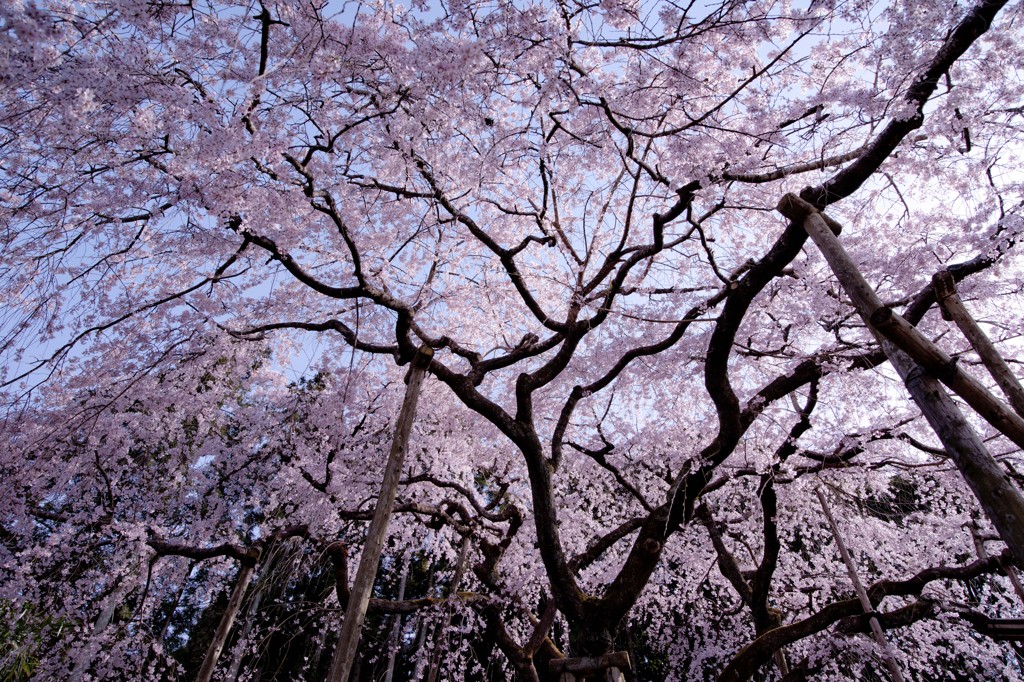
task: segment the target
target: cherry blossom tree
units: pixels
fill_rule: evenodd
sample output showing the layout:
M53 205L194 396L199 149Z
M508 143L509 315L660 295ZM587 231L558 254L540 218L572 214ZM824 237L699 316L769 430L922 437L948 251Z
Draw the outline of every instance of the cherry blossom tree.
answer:
M419 679L546 679L550 660L631 650L639 679L845 679L882 668L814 492L829 494L879 619L908 678L1024 678L1017 651L980 633L985 617L1020 613L1012 579L1015 556L1002 542L802 226L774 210L790 191L843 227L840 239L881 299L981 378L976 354L937 309L932 274L946 270L1013 370L1020 351L1021 114L1022 6L1000 0L630 2L229 2L108 0L80 5L49 0L0 6L0 179L3 423L2 577L4 663L57 679L178 679L208 668L216 679L322 679L379 482L407 365L421 345L434 351L361 658L365 678L396 664ZM1013 441L972 415L973 426L1019 490L1021 455ZM299 622L295 660L285 672L268 663L267 644Z

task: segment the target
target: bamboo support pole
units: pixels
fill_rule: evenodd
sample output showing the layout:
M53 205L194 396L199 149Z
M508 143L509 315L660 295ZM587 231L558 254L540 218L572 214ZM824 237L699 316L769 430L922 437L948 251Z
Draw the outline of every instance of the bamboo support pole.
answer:
M869 614L869 622L872 633L881 650L891 678L895 682L903 682L903 678L900 668L877 619L874 607L870 600L866 591L859 579L855 565L846 547L826 499L820 488L816 488L816 493L829 525L839 551L857 595L866 614Z
M935 432L1001 537L1011 550L1018 561L1024 563L1024 497L989 452L937 379L929 375L907 354L874 329L871 323L872 315L884 306L836 237L835 222L825 220L814 207L792 194L787 194L779 203L778 210L787 217L801 224L818 247L858 311L878 338L884 352L903 380L912 398Z
M195 682L209 682L212 678L218 661L228 638L229 633L240 610L244 596L253 574L257 557L242 562L228 604L205 656Z
M362 627L386 536L395 499L420 392L433 352L430 348L423 346L417 352L409 372L405 396L399 415L381 489L360 560L348 607L345 612L341 631L326 682L347 682L355 661Z
M1024 416L1024 389L988 337L967 310L958 294L954 277L946 270L942 270L933 275L932 282L938 302L946 318L955 322L980 358L1018 415Z

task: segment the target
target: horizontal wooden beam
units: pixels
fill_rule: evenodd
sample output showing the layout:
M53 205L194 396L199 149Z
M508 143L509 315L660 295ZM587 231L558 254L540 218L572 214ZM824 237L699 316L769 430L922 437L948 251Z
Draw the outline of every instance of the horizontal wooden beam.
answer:
M1004 619L980 618L976 616L970 619L976 631L995 640L1002 641L1024 641L1024 619Z

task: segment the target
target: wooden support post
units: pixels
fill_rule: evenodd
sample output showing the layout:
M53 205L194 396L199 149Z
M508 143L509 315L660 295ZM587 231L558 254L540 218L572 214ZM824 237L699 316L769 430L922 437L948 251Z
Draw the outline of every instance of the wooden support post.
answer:
M870 321L873 314L884 306L843 248L827 221L808 203L788 193L779 203L778 210L793 221L801 223L821 251L855 307L878 337L883 351L902 378L911 396L937 435L1003 540L1009 547L1018 561L1024 564L1024 497L990 453L936 378L929 375L908 355L875 330Z
M982 417L1021 448L1024 448L1024 419L991 394L983 385L972 376L959 368L957 363L908 322L889 308L883 306L875 310L869 317L870 325L911 357L917 364L960 396Z
M779 211L791 219L802 219L805 230L818 246L860 314L875 332L879 333L959 395L986 420L1020 447L1024 449L1024 419L987 391L984 386L969 374L958 368L956 362L899 315L884 305L863 277L823 218L813 207L791 194L787 194L779 204Z
M1024 416L1024 389L1011 371L1009 366L986 335L966 309L958 294L954 277L944 269L933 275L932 282L936 297L946 319L954 321L980 358L1018 415Z
M1016 568L1008 562L1002 565L1015 592L1024 606L1024 587L1021 583ZM971 532L978 556L981 561L990 558L984 544L985 539L982 536L976 520L971 522Z
M781 678L785 678L790 672L786 655L785 647L780 647L773 655L773 659L778 669Z
M256 620L266 585L266 581L262 581L261 585L255 591L250 601L243 624L236 637L231 662L224 677L225 681L234 681L238 679L238 675L245 655L248 651L247 640L251 632L253 625ZM263 570L266 571L266 563Z
M388 659L384 682L392 682L397 655L396 655L400 645L400 637L402 618L402 614L395 614L393 627L389 638ZM399 586L398 599L399 603L405 599L406 586L410 565L411 556L407 550L404 558L402 572Z
M106 601L103 609L94 624L91 638L76 662L69 678L69 682L80 682L91 665L95 657L101 649L101 637L110 624L117 609L130 591L134 586L134 582L130 579L126 579L111 592Z
M875 609L859 579L855 565L843 541L837 524L831 512L826 499L820 488L816 488L816 493L831 530L835 541L861 604L866 614L874 614ZM875 615L869 615L869 624L875 639L881 650L891 678L895 682L903 682L903 677L899 666Z
M382 485L359 564L349 603L344 616L341 633L332 658L332 662L326 682L347 682L356 658L361 630L383 548L397 491L410 433L422 384L433 354L430 348L423 346L417 352L409 372L405 396L399 415Z
M228 604L205 656L195 682L207 682L211 680L221 653L225 645L232 626L240 609L247 588L252 577L259 554L259 550L252 550L253 555L241 562L238 575L231 595Z
M447 630L451 623L451 612L450 607L446 607L445 614L437 628L433 649L429 660L427 673L425 678L426 682L437 682L440 673L441 663L447 644ZM464 576L470 548L470 537L468 533L463 539L453 578L446 591L446 596L450 599L456 596L460 585Z
M244 658L247 652L246 642L257 619L262 599L282 554L281 546L279 542L281 531L277 530L262 544L259 559L261 578L257 584L247 607L242 626L235 639L231 663L228 667L223 679L232 682L236 681Z

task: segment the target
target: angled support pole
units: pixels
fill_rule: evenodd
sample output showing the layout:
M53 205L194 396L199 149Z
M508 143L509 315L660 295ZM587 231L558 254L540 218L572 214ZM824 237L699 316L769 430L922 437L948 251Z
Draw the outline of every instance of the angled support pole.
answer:
M911 357L913 361L960 396L981 416L1018 446L1024 449L1024 420L994 396L975 378L959 368L958 363L933 343L912 325L890 308L883 306L875 310L868 320L873 328Z
M978 524L977 519L972 520L970 529L979 560L987 560L989 555L985 547L985 538L982 534ZM1024 587L1021 583L1015 566L1008 562L1002 565L1002 566L1010 582L1022 605L1024 605Z
M259 549L253 549L247 558L240 562L239 572L225 611L221 619L196 678L197 682L209 682L212 678L218 662L241 606L260 554Z
M926 371L911 357L873 325L880 320L875 314L881 310L888 310L862 275L837 238L838 224L825 218L810 204L792 194L786 194L776 209L798 225L802 225L823 254L830 267L857 310L879 340L883 351L903 380L911 396L935 432L1004 542L1008 545L1018 562L1024 562L1024 497L990 453L936 378ZM923 339L919 332L903 319L889 311L889 318L897 317ZM1003 405L1004 411L1019 419Z
M988 337L967 310L959 296L954 278L948 270L943 269L932 276L932 283L938 303L945 319L955 322L974 350L978 355L1018 415L1024 416L1024 389L1011 371L1009 366L999 353Z
M338 643L335 649L326 682L347 682L356 658L361 630L386 537L402 469L420 392L425 375L433 355L432 349L423 345L414 358L407 379L407 388L398 419L381 489L360 560L348 605L344 617Z
M904 682L901 670L876 616L874 606L871 602L865 589L860 581L855 564L846 547L826 499L820 488L816 488L816 493L854 588L865 614L869 614L869 624L874 637L882 652L891 678L894 682Z
M101 650L101 637L110 624L118 607L134 586L134 582L130 579L126 579L112 591L105 602L104 607L93 626L92 637L79 657L68 680L72 682L81 682L96 656Z

